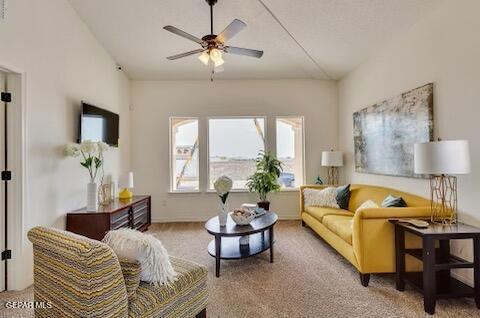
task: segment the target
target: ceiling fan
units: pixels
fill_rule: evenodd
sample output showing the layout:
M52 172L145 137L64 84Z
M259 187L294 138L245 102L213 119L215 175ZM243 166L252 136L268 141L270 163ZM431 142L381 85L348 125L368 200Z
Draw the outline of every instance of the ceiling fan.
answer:
M210 23L211 33L202 37L201 39L175 27L170 25L165 26L164 29L175 34L200 44L201 48L187 52L167 57L170 60L174 60L186 57L191 55L200 54L198 58L203 64L212 66L212 81L214 73L223 71L222 65L225 64L221 54L226 53L246 56L260 58L263 56L263 51L236 47L226 45L224 44L247 26L244 22L238 19L234 19L220 34L215 35L213 31L213 7L217 2L219 0L206 0L210 7Z

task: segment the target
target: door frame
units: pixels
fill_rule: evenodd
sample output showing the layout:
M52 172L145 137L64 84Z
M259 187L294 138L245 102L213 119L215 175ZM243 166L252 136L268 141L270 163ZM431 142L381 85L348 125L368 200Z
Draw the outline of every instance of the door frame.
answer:
M27 148L27 128L26 107L27 103L26 94L26 73L22 70L4 61L0 61L0 70L6 73L9 87L9 91L13 93L11 103L9 103L11 113L11 120L9 123L9 168L12 172L13 180L9 182L9 197L8 218L6 226L8 227L8 244L7 248L12 250L12 259L8 260L7 273L8 271L8 290L21 290L28 287L31 276L31 269L24 267L31 263L26 260L26 252L28 245L25 224L25 213L27 204L26 199L26 180L27 162L26 158Z

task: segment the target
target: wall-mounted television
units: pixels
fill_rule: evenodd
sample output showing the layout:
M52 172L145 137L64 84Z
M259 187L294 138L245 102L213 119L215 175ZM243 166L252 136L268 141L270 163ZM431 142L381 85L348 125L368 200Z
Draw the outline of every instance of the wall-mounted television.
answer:
M78 141L79 143L85 140L89 140L97 142L102 141L112 146L117 147L119 138L119 115L115 113L106 110L84 102L83 101L81 107L79 136Z

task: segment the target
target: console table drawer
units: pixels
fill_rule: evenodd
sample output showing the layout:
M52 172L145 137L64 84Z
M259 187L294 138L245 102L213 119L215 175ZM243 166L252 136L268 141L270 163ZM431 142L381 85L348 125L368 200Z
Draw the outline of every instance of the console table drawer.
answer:
M131 228L143 231L147 230L151 222L151 200L150 196L134 196L130 201L124 201L117 199L108 205L99 207L97 212L92 212L83 209L67 213L67 230L93 239L102 240L105 235L108 231L123 228Z
M129 217L130 208L127 208L113 214L111 218L112 226L115 224L119 223L123 223L125 219L126 220L128 221Z

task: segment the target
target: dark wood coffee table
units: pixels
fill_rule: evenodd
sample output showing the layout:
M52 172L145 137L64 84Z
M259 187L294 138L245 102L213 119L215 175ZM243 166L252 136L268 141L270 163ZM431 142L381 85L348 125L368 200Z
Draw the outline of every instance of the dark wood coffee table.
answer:
M273 258L274 226L279 218L275 212L267 212L267 213L253 220L249 225L243 226L236 225L229 215L226 226L220 228L218 216L212 218L206 222L205 227L208 233L216 237L208 244L208 253L216 259L216 277L220 277L220 259L240 259L250 257L258 254L270 249L270 262L273 262ZM240 245L239 239L244 236L249 236L249 245Z

